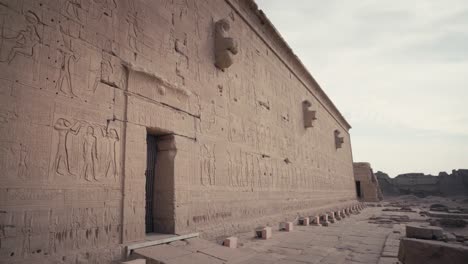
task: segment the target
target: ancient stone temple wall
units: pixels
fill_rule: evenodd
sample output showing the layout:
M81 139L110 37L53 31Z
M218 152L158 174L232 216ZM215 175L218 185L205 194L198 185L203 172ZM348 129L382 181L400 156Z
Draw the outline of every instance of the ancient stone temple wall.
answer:
M155 209L159 214L152 219L163 231L172 233L201 232L203 236L211 237L249 229L259 224L276 224L278 219L344 206L355 201L355 197L349 125L271 25L251 1L234 0L184 1L128 0L0 0L1 41L0 46L0 259L16 263L43 261L47 263L105 263L121 257L122 246L145 238L145 192L147 161L147 135L158 135L155 193Z

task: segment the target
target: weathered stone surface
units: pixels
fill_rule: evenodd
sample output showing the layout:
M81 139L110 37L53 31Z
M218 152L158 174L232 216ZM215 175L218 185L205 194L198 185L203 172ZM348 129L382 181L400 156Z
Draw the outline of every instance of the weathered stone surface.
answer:
M146 264L146 260L144 259L134 259L136 260L132 260L121 262L121 264Z
M121 261L123 245L146 241L146 232L185 233L199 232L206 238L224 237L239 231L252 231L258 224L277 223L282 220L344 207L355 203L349 124L269 22L251 0L243 1L152 1L75 0L32 1L1 0L0 95L0 214L2 240L0 259L13 263L53 263L57 262L106 263ZM312 112L316 113L313 127L305 128L303 101L310 101L309 120L313 120Z
M310 219L312 219L311 224L312 225L317 226L321 226L320 220L320 216L315 216Z
M156 245L158 246L153 246L144 248L136 249L133 251L132 255L141 258L143 258L149 261L156 259L159 260L167 260L185 255L189 255L193 252L180 248L168 245Z
M432 239L434 240L443 238L443 229L439 227L429 226L408 225L406 227L406 236L409 238L428 239Z
M236 237L229 237L225 239L224 238L223 245L223 246L231 248L237 248L238 238Z
M453 227L462 228L466 226L467 226L467 221L462 219L457 219L445 218L441 218L443 219L438 219L436 220L439 224L440 225L444 227Z
M279 228L281 231L285 231L289 232L293 230L293 222L281 222L279 226Z
M383 196L377 178L374 174L369 162L354 162L353 165L354 176L356 183L356 188L360 188L357 191L358 198L362 201L367 202L378 202L382 200Z
M320 224L323 226L327 226L331 223L330 222L328 218L328 215L326 214L324 214L320 216Z
M271 238L272 234L272 228L267 226L268 227L260 227L255 230L255 234L257 238L266 239L264 240Z
M408 238L403 238L400 243L398 256L399 260L405 264L418 264L422 263L427 264L438 264L442 263L459 264L466 264L468 260L468 247L457 244L452 244L440 241L424 240Z
M310 220L309 217L300 217L298 221L298 224L304 226L308 226L310 224Z

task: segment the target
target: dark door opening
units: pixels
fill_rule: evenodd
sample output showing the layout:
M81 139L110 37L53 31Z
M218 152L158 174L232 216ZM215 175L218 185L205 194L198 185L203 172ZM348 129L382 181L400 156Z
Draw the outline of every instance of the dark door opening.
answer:
M157 147L157 136L147 134L147 161L145 174L146 178L146 195L145 193L146 198L145 227L146 233L153 233L154 231L153 215L154 205L154 185L156 163Z
M356 189L357 196L358 198L362 198L361 187L360 181L355 181Z
M177 151L175 145L174 136L166 131L163 132L159 130L147 135L147 161L145 175L146 179L145 194L146 203L145 216L145 229L146 233L156 233L173 234L175 231L175 216L174 193L174 161Z

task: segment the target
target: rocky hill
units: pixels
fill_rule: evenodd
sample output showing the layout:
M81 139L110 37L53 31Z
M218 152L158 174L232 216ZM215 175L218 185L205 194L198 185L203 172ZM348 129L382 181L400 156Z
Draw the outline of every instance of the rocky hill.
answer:
M440 172L437 176L431 175L426 175L422 173L407 173L398 175L394 178L390 178L386 173L379 171L375 173L379 182L380 187L383 193L384 197L400 195L412 194L420 197L424 197L430 195L445 196L468 195L468 169L460 169L452 171L451 175L445 172Z

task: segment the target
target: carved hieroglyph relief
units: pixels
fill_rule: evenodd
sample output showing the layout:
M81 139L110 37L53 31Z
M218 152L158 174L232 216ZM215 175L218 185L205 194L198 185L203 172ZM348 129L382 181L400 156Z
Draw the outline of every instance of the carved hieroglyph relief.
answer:
M25 179L29 178L28 177L28 162L29 164L28 157L28 149L24 144L20 144L19 156L18 171L18 178Z
M97 181L95 167L98 159L97 154L97 145L96 141L97 141L96 137L94 134L94 128L88 125L86 135L85 133L82 149L83 153L83 157L84 163L82 171L84 175L84 179L88 181L95 180Z
M78 134L83 124L81 122L77 122L72 125L71 122L63 118L59 118L54 124L54 128L58 133L58 142L57 149L55 157L54 167L57 173L61 175L75 175L70 171L69 152L69 147L67 141L69 134L76 135Z
M215 163L214 146L213 147L206 144L205 144L200 147L200 152L201 160L200 164L201 168L200 174L201 180L201 184L205 186L210 186L215 185L216 181L215 175L216 171Z
M71 38L62 26L60 26L60 30L63 41L63 45L58 48L58 52L59 52L61 56L61 60L59 72L59 77L57 81L57 90L61 93L68 96L76 96L73 90L72 83L71 67L78 61L80 57L79 54L72 49L72 40Z
M31 11L27 11L24 16L26 20L26 27L15 34L16 35L9 36L5 33L2 24L2 40L13 40L15 43L13 47L9 50L8 55L6 59L1 61L11 63L17 55L21 55L27 57L33 57L36 51L35 50L36 45L40 43L42 38L39 33L38 28L40 21L36 14Z
M127 39L129 47L135 51L139 52L140 48L138 42L138 38L142 35L143 31L139 24L138 19L138 12L135 6L135 5L134 1L129 1L130 7L129 11L128 11L126 20L128 24Z
M25 24L25 28L13 33L6 32L4 20L1 26L1 32L0 55L2 55L0 62L5 62L9 64L19 55L29 58L32 58L33 68L33 79L37 81L38 75L38 44L42 43L42 38L39 27L41 26L41 22L38 16L33 11L28 11L24 13ZM6 52L2 51L6 48Z
M111 179L116 180L119 171L118 167L117 156L118 143L120 140L117 130L114 128L97 125L82 121L75 121L74 123L64 118L58 118L53 127L58 133L57 147L54 159L53 167L56 173L71 178L83 179L87 181L98 181L102 179Z
M231 66L234 61L233 57L238 53L238 48L237 43L232 37L228 37L228 32L230 29L230 22L226 19L221 19L215 23L215 66L222 70L227 68Z
M117 164L116 160L117 155L116 151L117 145L118 140L119 142L119 137L117 132L116 129L102 128L101 126L101 130L103 137L106 141L106 150L105 159L103 163L104 165L105 174L106 178L111 177L111 176L115 179L117 175L118 171L117 170Z

